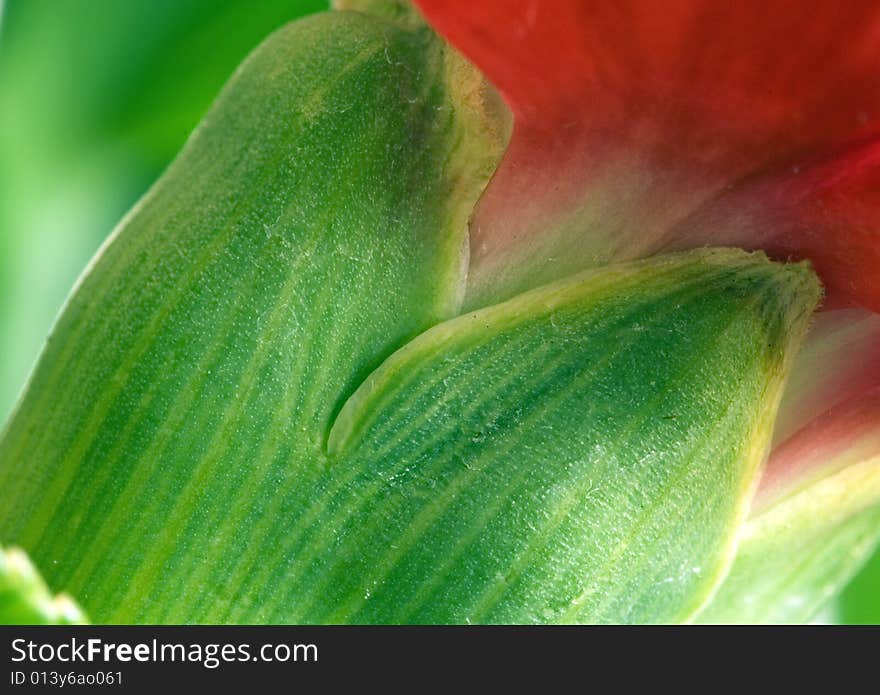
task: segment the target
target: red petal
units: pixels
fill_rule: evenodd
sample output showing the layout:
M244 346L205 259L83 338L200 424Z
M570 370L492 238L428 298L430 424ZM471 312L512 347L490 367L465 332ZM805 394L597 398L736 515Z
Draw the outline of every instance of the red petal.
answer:
M880 132L880 5L873 0L841 0L805 7L800 0L743 0L724 4L711 0L553 0L483 0L467 3L450 0L416 0L431 23L479 66L503 93L514 111L517 122L511 147L476 214L472 230L472 303L498 298L591 264L653 252L668 242L669 228L731 183L756 170L785 165L802 156Z
M858 304L880 313L880 144L879 140L851 148L844 153L756 177L715 200L678 225L671 233L676 247L689 247L702 244L739 246L751 249L763 249L776 258L810 258L822 278L828 294L826 308Z

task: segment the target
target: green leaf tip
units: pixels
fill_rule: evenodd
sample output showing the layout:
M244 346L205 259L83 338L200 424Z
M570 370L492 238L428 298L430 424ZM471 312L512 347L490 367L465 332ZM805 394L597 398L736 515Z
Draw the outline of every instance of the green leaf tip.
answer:
M332 7L338 11L355 11L385 19L407 28L428 28L426 23L413 3L409 0L333 0Z
M487 166L479 167L482 176L491 177L500 158L509 143L513 127L513 116L501 96L481 72L449 44L437 36L411 0L334 0L332 6L336 11L356 12L380 19L406 31L423 42L424 52L438 55L444 67L444 81L452 96L452 101L458 105L458 117L464 125L462 130L467 134L458 152L471 167L482 158Z
M40 624L81 624L86 622L86 617L80 608L68 597L64 595L53 596L26 554L18 548L0 548L0 624L9 625Z
M303 620L373 622L670 622L689 619L707 599L727 569L766 447L785 372L821 291L808 266L771 264L763 255L724 250L695 252L590 272L437 326L407 345L375 372L344 407L328 441L336 478L315 506L325 508L315 531L294 546L323 558L319 569L302 574L305 594L294 599Z
M504 325L515 318L521 319L581 301L596 301L604 288L635 278L647 282L655 278L659 288L663 278L671 278L670 283L682 282L723 268L723 276L736 275L736 282L725 288L760 315L766 323L768 356L780 359L779 370L788 369L787 359L796 351L808 324L808 318L821 300L822 288L807 262L783 264L771 262L763 252L747 252L736 249L701 249L692 251L588 270L577 275L520 295L514 299L489 308L469 313L433 328L405 347L403 352L415 351L421 346L430 353L457 334L462 328L480 326L487 328L497 319ZM388 373L403 368L390 359L387 364L372 375L343 409L329 437L328 446L332 452L344 447L357 425L354 421L359 410L370 410L360 405L373 395L376 382L385 379ZM779 294L771 301L759 302L765 296L749 297L750 290L764 291L772 280ZM624 306L628 299L624 295L614 307ZM789 343L795 347L787 351L782 348ZM639 297L641 293L632 289L633 296Z

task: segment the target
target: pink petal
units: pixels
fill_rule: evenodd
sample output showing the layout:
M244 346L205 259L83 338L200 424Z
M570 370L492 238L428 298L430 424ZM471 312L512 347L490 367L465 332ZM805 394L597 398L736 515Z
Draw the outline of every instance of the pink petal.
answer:
M786 492L824 474L830 474L845 466L859 463L880 454L880 316L861 309L845 309L818 314L814 325L794 365L779 412L774 435L775 445L760 483L756 504L758 508Z
M786 494L821 478L853 465L875 459L880 462L880 388L876 388L837 406L814 420L774 450L761 481L753 506L753 511L759 511Z
M880 5L872 0L843 0L805 7L799 0L744 0L732 4L706 0L553 0L484 0L466 3L449 0L416 0L431 23L479 66L504 95L517 119L512 144L472 222L471 304L500 299L524 288L597 263L651 253L671 243L670 229L696 208L726 190L728 185L755 171L791 165L800 158L880 132ZM821 269L837 266L824 261L825 247L801 249L793 238L784 247L807 251ZM866 306L877 298L864 299L858 287L850 294Z
M782 443L810 422L844 402L863 395L880 385L880 316L860 309L849 309L819 313L792 368L775 427L775 443Z

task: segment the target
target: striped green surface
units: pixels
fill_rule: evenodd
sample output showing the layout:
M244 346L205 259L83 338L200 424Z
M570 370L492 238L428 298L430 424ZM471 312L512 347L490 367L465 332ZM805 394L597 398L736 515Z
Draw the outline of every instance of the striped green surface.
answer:
M406 31L359 14L334 13L306 19L275 33L239 70L179 158L122 224L73 294L51 336L29 386L0 443L0 539L25 547L53 585L73 592L98 621L216 619L234 608L240 620L283 619L287 610L263 611L264 599L279 592L277 577L239 592L245 578L288 560L276 552L286 534L286 517L301 505L302 490L326 470L323 448L328 426L345 398L381 359L416 333L457 311L462 280L467 216L498 159L499 143L486 141L478 100L467 92L467 70L425 30Z
M405 347L374 373L345 406L328 440L334 467L307 511L297 517L285 546L298 563L289 576L291 617L308 622L668 622L686 620L709 594L728 564L734 538L766 447L788 355L792 354L817 297L816 281L806 267L770 265L762 256L724 251L693 253L591 273L438 326Z

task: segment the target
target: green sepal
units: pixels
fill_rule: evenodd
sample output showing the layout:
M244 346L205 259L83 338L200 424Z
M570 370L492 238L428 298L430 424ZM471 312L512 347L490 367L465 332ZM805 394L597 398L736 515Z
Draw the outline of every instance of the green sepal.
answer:
M285 588L270 581L239 590L261 567L282 565L290 559L276 553L286 533L288 516L324 470L326 432L345 399L384 357L422 330L456 313L463 292L468 218L504 147L503 136L485 103L483 79L424 27L411 30L361 13L333 12L302 20L276 32L244 62L174 163L112 235L67 302L0 444L0 539L25 547L53 584L73 593L98 621L215 621L234 612L236 621L283 620L289 611L263 612L263 598Z
M332 467L315 500L293 521L285 547L294 564L287 572L292 619L310 622L674 622L687 620L706 600L727 569L768 442L784 375L820 293L814 276L805 266L783 266L737 251L709 251L679 255L589 273L434 327L393 356L365 382L343 409L328 439Z

